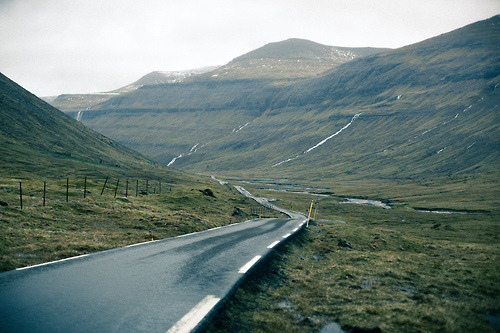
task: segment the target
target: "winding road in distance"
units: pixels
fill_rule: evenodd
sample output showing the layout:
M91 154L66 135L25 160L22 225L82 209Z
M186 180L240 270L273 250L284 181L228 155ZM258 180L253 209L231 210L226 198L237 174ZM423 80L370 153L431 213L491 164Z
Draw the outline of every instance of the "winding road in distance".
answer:
M302 227L306 218L303 214L282 210L268 203L266 199L254 198L260 203L289 214L290 219L258 219L168 239L144 243L14 270L0 274L0 332L189 332L197 328L210 312L215 310L239 283L245 275L279 244ZM242 188L236 188L247 196L253 197Z

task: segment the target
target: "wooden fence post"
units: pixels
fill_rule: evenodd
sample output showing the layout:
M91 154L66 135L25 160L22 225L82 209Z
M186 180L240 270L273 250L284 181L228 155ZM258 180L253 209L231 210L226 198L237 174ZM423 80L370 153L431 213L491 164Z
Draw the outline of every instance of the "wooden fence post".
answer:
M66 202L70 201L69 200L69 178L67 178L66 187Z
M126 187L125 196L127 199L128 195L128 186L129 182L127 178L126 183Z
M45 208L46 200L46 181L44 181L43 194L43 205Z
M102 196L104 191L109 177L106 177L106 179L103 187L101 192L101 196Z
M116 184L114 195L114 198L116 198L118 188L119 184L119 177Z
M22 182L20 182L19 186L20 192L19 190L20 196L20 205L22 211L23 208L23 204L22 189Z
M84 182L84 198L86 198L87 186L87 178L85 175Z
M137 178L136 183L136 198L138 195L138 188L139 184L138 186L139 182Z

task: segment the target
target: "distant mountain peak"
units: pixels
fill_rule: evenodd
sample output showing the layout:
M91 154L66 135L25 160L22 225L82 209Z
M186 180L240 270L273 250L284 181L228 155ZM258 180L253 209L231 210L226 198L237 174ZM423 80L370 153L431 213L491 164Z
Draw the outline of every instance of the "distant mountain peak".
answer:
M283 41L269 43L257 49L247 53L234 59L226 65L210 73L213 79L232 79L261 78L282 79L312 77L323 72L355 58L381 52L388 49L366 48L354 48L330 46L304 39L294 38L290 38Z
M220 66L205 66L207 67L196 68L187 70L169 71L154 71L145 75L138 80L126 86L115 91L119 92L133 90L146 85L151 85L182 82L185 79L192 76L201 74L212 71L218 68Z
M235 62L250 59L265 58L286 60L287 59L306 59L311 57L316 58L321 55L328 52L331 47L308 40L295 38L291 38L287 40L269 43L259 48L234 59Z
M144 86L182 82L188 78L215 70L220 66L208 66L204 67L186 70L172 71L153 71L143 76L136 81L113 91L87 94L66 94L50 97L42 97L43 100L57 108L65 112L77 112L91 109L95 106L108 100L118 95L131 92Z
M145 87L112 99L96 107L85 123L111 137L115 137L160 162L195 172L216 172L245 177L265 173L266 177L327 180L393 179L399 181L407 181L494 172L499 160L498 122L494 118L498 114L500 95L500 61L498 16L412 45L364 57L360 55L364 49L334 47L298 39L271 43L238 58L212 72L190 78L181 84L168 84ZM337 55L345 60L335 67L333 57ZM349 62L351 53L358 57Z

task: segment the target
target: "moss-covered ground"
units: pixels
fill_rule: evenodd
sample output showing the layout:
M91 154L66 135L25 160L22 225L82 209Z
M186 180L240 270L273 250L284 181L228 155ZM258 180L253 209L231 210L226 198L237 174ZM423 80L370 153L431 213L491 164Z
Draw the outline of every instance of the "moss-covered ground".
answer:
M295 242L287 245L284 252L276 253L276 259L240 288L229 301L219 317L210 326L209 331L296 332L314 332L331 322L336 322L347 332L360 328L386 332L493 332L500 313L499 213L496 209L443 214L417 211L401 198L390 209L361 205L340 203L345 199L336 196L321 197L253 189L255 195L280 199L277 205L305 212L314 197L316 218Z
M161 194L159 180L150 180L146 191L146 181L141 179L137 188L137 179L130 179L128 191L126 191L126 179L109 178L103 193L105 178L87 179L87 192L84 199L84 179L70 179L68 201L66 201L66 179L16 178L5 178L0 179L0 200L3 204L0 208L0 271L41 263L151 240L151 233L156 240L212 228L254 218L261 214L271 217L282 217L278 213L261 209L256 202L243 196L233 188L222 185L208 178L195 178L161 184ZM21 210L19 191L22 182L23 206ZM46 182L45 207L43 201L43 181ZM118 189L115 194L117 182Z

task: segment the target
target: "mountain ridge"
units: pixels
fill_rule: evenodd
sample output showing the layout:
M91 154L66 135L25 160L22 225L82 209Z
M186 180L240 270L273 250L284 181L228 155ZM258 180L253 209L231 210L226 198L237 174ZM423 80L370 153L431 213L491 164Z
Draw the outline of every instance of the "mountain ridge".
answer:
M297 79L307 77L312 77L341 64L352 60L356 58L389 50L385 48L355 47L340 47L323 45L309 40L295 38L291 38L286 40L277 42L269 43L257 49L235 58L227 64L222 66L211 72L201 76L195 79L211 78L216 80L229 79L267 78L276 79Z
M38 174L46 175L56 170L70 174L74 174L84 170L122 170L117 172L157 169L158 165L140 154L92 130L40 99L0 73L0 152L2 156L0 167L5 175Z
M195 172L234 177L266 177L334 180L381 179L427 179L460 175L465 177L482 172L494 172L498 164L498 116L494 113L498 108L498 85L500 81L499 16L491 18L410 46L358 58L337 66L322 74L304 79L214 79L211 72L182 83L149 86L109 100L82 118L85 123L165 164ZM360 114L350 126L302 158L294 158L345 127L356 114ZM317 168L308 168L313 163Z
M84 94L64 94L56 96L42 97L40 98L55 107L66 112L77 112L87 110L89 110L95 106L119 95L134 91L144 86L169 83L181 82L192 76L199 75L214 70L220 66L208 66L194 69L175 71L154 71L147 74L132 83L117 89L107 92Z
M359 48L337 47L324 45L307 40L293 38L280 42L270 43L234 59L226 65L204 67L182 71L154 71L145 75L136 81L121 88L107 92L88 94L64 94L54 97L41 97L47 102L65 112L70 112L76 117L77 112L89 110L113 98L136 90L144 86L153 85L186 82L196 82L210 80L272 79L286 85L290 80L317 75L340 64L358 57L388 50L384 48ZM277 53L281 56L262 58L263 54ZM337 53L333 58L331 52Z
M276 42L272 42L252 51L233 59L233 61L239 61L248 59L269 58L282 59L280 60L291 59L316 59L321 60L342 57L349 57L364 56L389 50L391 50L387 48L359 47L348 47L330 46L322 44L309 40L297 38L290 38L285 40ZM344 51L346 53L341 53L340 51Z

